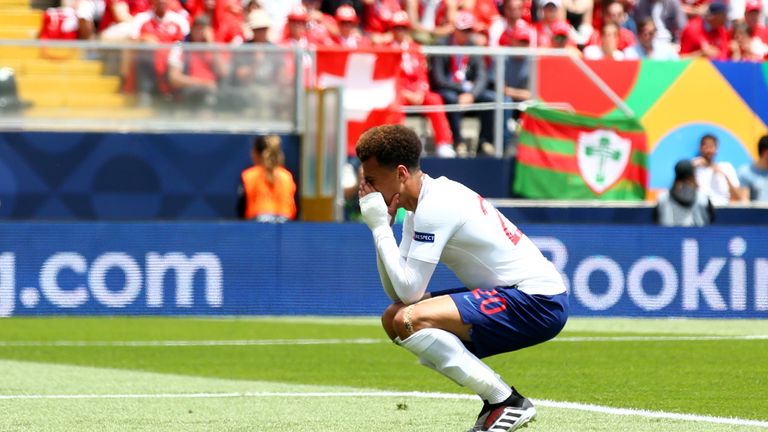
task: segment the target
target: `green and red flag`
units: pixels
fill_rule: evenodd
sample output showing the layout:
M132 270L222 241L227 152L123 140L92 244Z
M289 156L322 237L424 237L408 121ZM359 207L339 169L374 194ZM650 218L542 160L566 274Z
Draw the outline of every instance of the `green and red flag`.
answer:
M552 199L644 200L647 184L647 153L645 132L637 119L610 119L590 117L542 107L532 107L527 109L522 119L515 174L514 193L527 198Z

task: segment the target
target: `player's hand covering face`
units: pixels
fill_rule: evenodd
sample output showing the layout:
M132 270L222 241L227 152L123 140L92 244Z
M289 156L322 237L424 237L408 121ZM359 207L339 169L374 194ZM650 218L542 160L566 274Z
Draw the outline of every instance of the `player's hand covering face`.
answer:
M389 168L381 166L375 158L371 158L362 163L363 173L363 180L360 185L359 196L361 198L367 194L376 191L381 192L388 207L392 207L393 201L400 192L402 183L399 177L397 168Z

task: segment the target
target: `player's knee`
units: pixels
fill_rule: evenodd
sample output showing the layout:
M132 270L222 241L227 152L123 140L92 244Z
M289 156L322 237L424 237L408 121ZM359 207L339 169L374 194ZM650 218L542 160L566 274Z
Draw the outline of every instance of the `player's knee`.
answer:
M405 339L414 333L422 329L430 327L429 323L430 322L420 315L419 308L415 305L408 305L397 311L393 321L395 333L402 339Z
M381 319L382 325L389 338L393 340L397 337L397 333L395 329L394 319L398 311L405 306L401 303L395 303L388 306L381 315Z

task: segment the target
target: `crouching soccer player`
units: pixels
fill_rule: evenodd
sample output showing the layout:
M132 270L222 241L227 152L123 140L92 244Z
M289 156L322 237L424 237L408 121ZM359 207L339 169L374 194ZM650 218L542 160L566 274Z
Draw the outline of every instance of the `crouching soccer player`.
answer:
M356 149L365 176L358 189L363 219L372 231L377 254L377 265L384 289L394 302L383 313L382 322L387 334L394 342L415 354L423 364L477 393L485 402L472 431L502 432L515 430L535 418L536 410L532 403L507 383L479 358L513 351L543 342L556 336L565 325L568 311L568 298L562 278L554 266L522 232L487 201L463 185L442 177L433 179L420 170L421 143L416 134L407 127L386 125L371 129L360 138ZM424 293L438 261L447 265L468 288L440 292ZM407 209L401 244L397 245L390 222L398 207Z

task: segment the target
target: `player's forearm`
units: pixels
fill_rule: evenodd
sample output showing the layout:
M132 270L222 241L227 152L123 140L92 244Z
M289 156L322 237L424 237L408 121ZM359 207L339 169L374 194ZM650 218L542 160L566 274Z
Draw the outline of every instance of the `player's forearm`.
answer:
M406 260L401 260L398 247L393 233L390 227L386 226L382 226L373 230L374 242L383 267L392 284L394 291L397 296L403 303L408 304L414 303L420 300L426 290L426 283L423 282L424 278L414 272L409 271ZM428 281L432 274L430 273L426 279Z
M391 300L395 301L399 301L397 294L388 275L385 267L381 259L380 255L377 250L377 267L382 285L385 292Z

